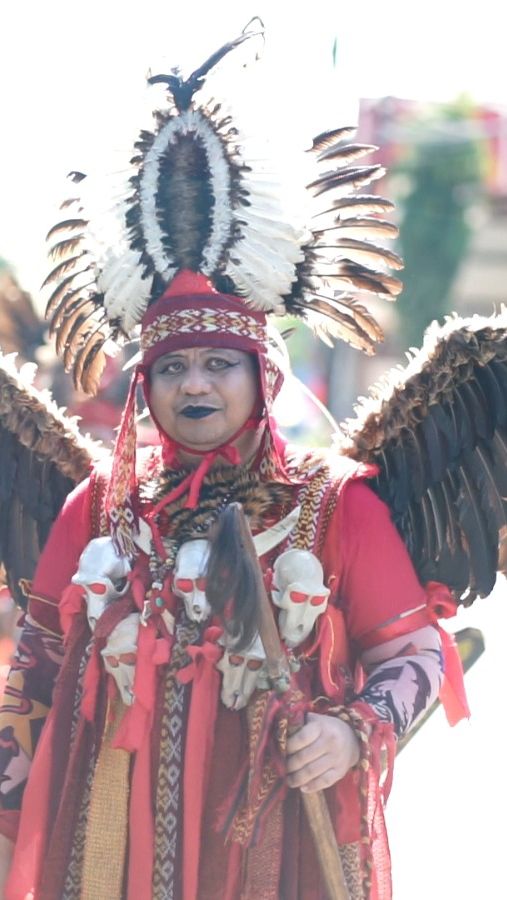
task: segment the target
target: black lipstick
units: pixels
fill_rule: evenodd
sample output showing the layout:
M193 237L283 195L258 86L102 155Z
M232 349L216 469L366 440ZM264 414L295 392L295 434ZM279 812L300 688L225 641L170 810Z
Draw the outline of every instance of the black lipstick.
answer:
M199 419L204 418L216 412L216 408L205 406L192 406L185 406L180 412L180 414L188 418L193 419Z

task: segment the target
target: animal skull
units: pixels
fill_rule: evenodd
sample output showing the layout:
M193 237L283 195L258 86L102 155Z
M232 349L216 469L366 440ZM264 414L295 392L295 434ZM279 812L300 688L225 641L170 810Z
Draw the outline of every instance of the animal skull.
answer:
M318 559L309 551L297 549L286 550L279 556L274 564L271 594L274 603L281 611L279 615L279 627L280 635L288 647L295 647L306 639L311 632L318 616L325 612L330 591L324 584L322 567Z
M93 539L87 544L80 557L78 570L72 578L72 583L83 586L86 594L87 615L90 626L93 633L96 624L108 604L124 594L129 584L122 584L131 569L128 557L118 555L112 539L106 536Z
M137 646L139 623L140 617L138 613L132 613L117 624L111 633L105 646L101 651L106 671L114 678L120 693L122 701L126 706L130 706L134 700L133 687L137 654Z
M206 584L204 575L209 552L209 541L202 539L196 539L184 543L180 548L176 558L174 574L174 593L184 601L186 613L189 619L196 622L203 622L208 618L211 612L211 608L206 598L205 591Z
M227 639L223 655L217 664L217 668L223 673L222 681L221 698L225 706L231 709L238 710L246 706L251 696L256 688L267 689L269 685L267 678L265 662L266 658L260 637L258 633L248 648L240 651L235 650L235 642Z

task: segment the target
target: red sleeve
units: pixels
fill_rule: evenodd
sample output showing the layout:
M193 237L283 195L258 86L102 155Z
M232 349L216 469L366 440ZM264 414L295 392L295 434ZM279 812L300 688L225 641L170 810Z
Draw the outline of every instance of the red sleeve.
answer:
M393 618L426 603L425 592L418 579L404 543L391 520L388 508L363 481L351 481L345 488L337 510L341 532L336 538L339 542L338 593L351 639L360 642L361 636L377 628Z
M69 583L78 566L78 562L82 551L91 538L91 493L89 489L89 480L84 480L68 496L60 513L51 530L37 566L32 585L33 594L58 602L63 590Z

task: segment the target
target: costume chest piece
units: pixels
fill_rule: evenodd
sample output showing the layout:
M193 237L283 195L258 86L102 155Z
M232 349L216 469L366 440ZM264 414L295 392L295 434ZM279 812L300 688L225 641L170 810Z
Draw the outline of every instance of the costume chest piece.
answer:
M319 616L325 612L330 592L324 581L322 565L314 554L307 550L288 549L276 558L270 580L271 599L278 612L279 635L290 653L309 637ZM128 560L118 556L109 538L97 538L90 542L81 555L78 571L71 581L83 588L90 627L93 633L97 621L108 606L124 594L129 585L125 583L130 568ZM221 700L227 708L238 710L246 706L255 689L269 689L264 649L258 632L248 647L239 649L235 639L225 631L219 640L224 652L216 665L222 675ZM114 628L101 652L106 670L114 679L125 705L132 705L138 631L153 613L159 612L168 631L173 632L174 616L165 610L159 610L147 601L141 614L132 613ZM176 554L172 578L172 592L182 603L188 621L204 626L212 618L212 610L206 596L206 571L210 546L206 539L193 539L182 544ZM155 581L149 593L157 594ZM261 540L260 550L266 545Z

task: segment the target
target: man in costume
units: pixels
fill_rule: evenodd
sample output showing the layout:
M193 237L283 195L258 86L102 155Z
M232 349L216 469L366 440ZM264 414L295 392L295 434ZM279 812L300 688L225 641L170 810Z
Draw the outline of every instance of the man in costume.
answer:
M174 75L161 77L174 99L168 112L157 112L154 134L141 134L123 217L125 231L119 257L103 256L99 277L82 245L87 223L79 214L53 228L55 268L48 281L57 283L48 305L53 327L77 382L89 389L97 384L105 340L141 324L141 349L111 464L99 467L69 495L46 544L30 588L23 634L8 684L0 725L3 760L1 827L6 839L18 835L5 897L188 900L317 900L325 895L316 852L301 804L301 793L325 789L350 900L390 897L389 857L382 813L383 794L388 792L396 737L404 734L438 696L443 671L441 645L427 598L385 506L364 482L375 470L327 452L306 452L286 446L271 412L284 375L280 347L267 330L267 313L282 306L329 319L338 334L369 348L377 325L348 295L321 296L309 264L329 240L278 221L278 207L265 193L271 172L257 175L237 145L237 131L215 102L197 108L192 98L210 67L231 43L185 81ZM254 611L242 606L241 590L212 606L206 594L209 539L223 509L239 501L247 517L291 669L302 728L288 735L292 711L273 701ZM344 130L316 138L314 148L323 161L339 158L339 170L313 182L317 193L367 182L376 167L346 168L365 148L344 144ZM356 290L397 293L397 279L346 257L334 277ZM136 455L135 392L141 383L161 444ZM396 255L343 233L350 255L372 254L394 264ZM370 197L362 203L377 212L386 202Z

